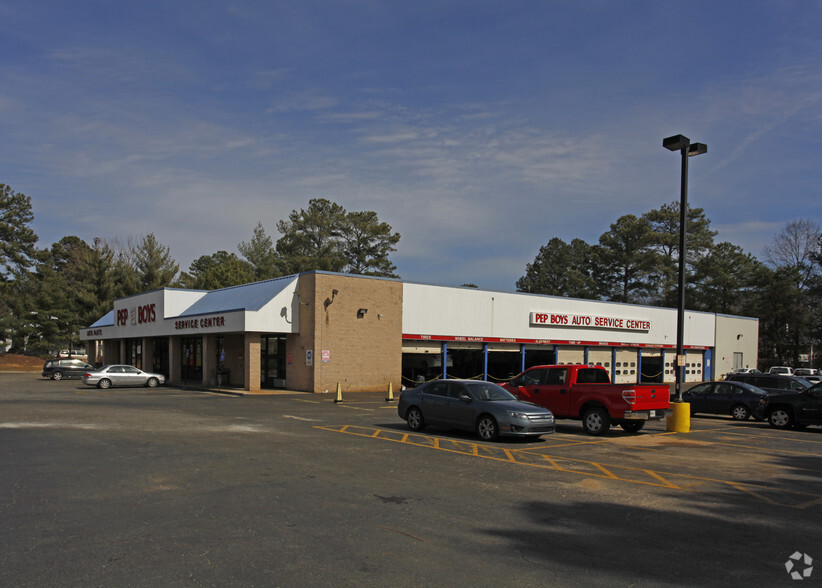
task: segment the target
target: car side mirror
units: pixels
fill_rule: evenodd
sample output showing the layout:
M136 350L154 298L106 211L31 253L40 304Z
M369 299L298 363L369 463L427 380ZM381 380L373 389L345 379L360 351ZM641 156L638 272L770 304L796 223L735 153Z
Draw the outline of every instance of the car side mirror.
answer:
M468 394L464 392L460 392L458 395L458 399L465 402L470 402L473 400L472 399Z

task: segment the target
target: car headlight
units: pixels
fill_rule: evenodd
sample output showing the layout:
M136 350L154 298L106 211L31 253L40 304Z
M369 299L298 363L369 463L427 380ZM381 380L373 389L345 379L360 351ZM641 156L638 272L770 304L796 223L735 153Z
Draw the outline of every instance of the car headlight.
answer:
M522 412L512 411L507 411L507 414L511 417L525 420L526 419L527 419L526 413Z

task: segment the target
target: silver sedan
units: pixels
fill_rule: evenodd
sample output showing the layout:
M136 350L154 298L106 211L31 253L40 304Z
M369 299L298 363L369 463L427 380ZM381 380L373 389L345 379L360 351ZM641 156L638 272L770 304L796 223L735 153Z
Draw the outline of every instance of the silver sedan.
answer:
M85 373L83 380L84 384L104 389L114 386L140 386L155 387L165 383L165 376L160 374L145 372L135 367L128 365L106 365L96 370Z
M496 384L474 380L435 380L412 389L404 390L401 394L398 405L398 416L407 421L409 428L414 431L421 431L428 425L474 431L485 441L491 441L500 436L533 437L555 432L554 414L549 410L531 403L518 400L514 395Z

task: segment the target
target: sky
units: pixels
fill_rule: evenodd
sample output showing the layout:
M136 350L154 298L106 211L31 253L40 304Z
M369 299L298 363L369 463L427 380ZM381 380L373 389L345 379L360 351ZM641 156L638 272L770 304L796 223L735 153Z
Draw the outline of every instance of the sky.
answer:
M0 0L0 182L30 197L40 248L69 235L126 242L153 233L186 271L196 258L250 241L258 221L276 242L278 221L322 197L353 211L373 211L402 236L391 258L403 280L453 286L470 283L486 289L512 292L541 247L554 237L595 243L622 214L639 215L680 199L680 156L661 147L663 138L678 134L708 145L708 153L689 160L689 205L704 209L718 241L729 241L764 261L763 248L792 220L822 222L822 4L819 0L693 0L677 2L613 0L261 1L181 0L159 2Z

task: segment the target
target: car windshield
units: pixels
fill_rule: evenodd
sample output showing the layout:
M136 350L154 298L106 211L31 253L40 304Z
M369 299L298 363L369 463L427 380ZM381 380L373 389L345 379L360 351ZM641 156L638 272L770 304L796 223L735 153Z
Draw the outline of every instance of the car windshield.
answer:
M515 396L506 390L495 384L487 382L471 382L466 384L466 386L471 393L477 398L481 400L490 400L494 401L501 400L516 400Z

